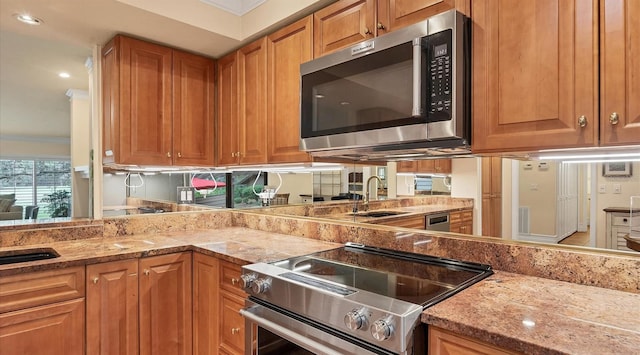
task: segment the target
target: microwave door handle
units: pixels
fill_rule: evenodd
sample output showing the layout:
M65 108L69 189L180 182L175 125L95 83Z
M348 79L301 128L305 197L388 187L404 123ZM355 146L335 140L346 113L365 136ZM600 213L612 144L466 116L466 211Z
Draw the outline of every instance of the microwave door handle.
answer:
M422 51L421 42L421 38L415 38L413 41L413 104L412 113L413 117L418 117L422 115L421 98L421 87L422 85L421 80L422 64L421 59Z

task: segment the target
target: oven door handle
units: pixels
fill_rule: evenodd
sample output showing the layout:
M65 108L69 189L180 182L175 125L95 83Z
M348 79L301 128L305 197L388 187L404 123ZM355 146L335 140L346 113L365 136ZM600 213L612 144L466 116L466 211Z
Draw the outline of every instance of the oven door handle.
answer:
M301 346L309 351L319 354L336 355L341 355L345 352L338 351L334 348L313 340L311 337L307 337L294 330L289 329L289 327L284 326L274 321L257 314L259 310L266 311L265 307L259 306L248 307L240 310L240 314L249 321L258 326ZM296 329L308 332L307 334L321 331L301 322L296 321ZM366 354L374 354L361 348L357 353ZM247 348L247 354L250 354L251 349Z

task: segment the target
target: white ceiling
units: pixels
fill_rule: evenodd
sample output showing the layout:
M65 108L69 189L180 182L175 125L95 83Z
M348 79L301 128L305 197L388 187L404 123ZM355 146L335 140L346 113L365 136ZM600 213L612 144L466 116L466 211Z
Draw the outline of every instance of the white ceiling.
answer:
M88 90L88 75L84 64L96 45L102 45L117 33L123 33L216 58L284 24L311 12L335 0L101 0L1 0L0 5L0 137L69 137L69 101L65 94L68 89ZM41 26L31 26L20 23L12 16L17 13L28 13L45 21ZM67 71L73 76L65 81L57 76L59 71ZM240 17L228 11L245 13ZM219 2L214 7L210 2Z

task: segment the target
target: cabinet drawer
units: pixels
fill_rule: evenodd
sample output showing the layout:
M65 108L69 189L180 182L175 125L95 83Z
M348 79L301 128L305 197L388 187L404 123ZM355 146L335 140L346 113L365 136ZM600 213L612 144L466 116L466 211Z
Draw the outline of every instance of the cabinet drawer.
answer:
M421 229L425 229L425 218L422 214L417 216L396 218L382 221L375 221L372 223L383 225L401 227L408 228Z
M74 300L57 303L6 313L0 315L0 352L4 355L44 354L51 355L79 355L84 354L84 316L85 306L83 298Z
M231 292L241 297L246 297L246 294L241 287L241 281L240 277L241 273L241 266L239 265L224 261L220 261L220 288L226 291Z
M73 267L70 268L14 275L0 278L0 313L53 303L78 298L84 297L85 293L84 282L85 273L83 267Z
M221 321L219 330L220 348L228 353L235 354L244 354L245 330L245 323L244 319L239 312L244 306L244 299L233 294L232 293L222 292L220 302L221 312Z

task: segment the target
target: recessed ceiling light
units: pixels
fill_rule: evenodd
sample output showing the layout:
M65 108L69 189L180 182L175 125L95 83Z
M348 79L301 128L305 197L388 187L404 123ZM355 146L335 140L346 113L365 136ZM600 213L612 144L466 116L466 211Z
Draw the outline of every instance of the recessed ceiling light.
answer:
M70 74L66 72L60 72L59 75L59 77L63 78L67 79L65 78L70 78Z
M28 14L14 14L14 16L17 20L30 25L39 25L45 22L42 19L32 16Z

